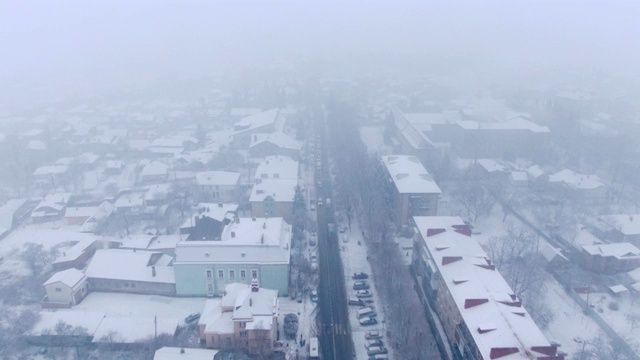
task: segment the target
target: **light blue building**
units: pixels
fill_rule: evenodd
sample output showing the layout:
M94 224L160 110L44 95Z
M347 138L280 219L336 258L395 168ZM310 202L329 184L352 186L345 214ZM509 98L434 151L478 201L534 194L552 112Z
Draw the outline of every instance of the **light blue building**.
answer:
M232 283L241 283L250 284L254 277L265 288L277 290L281 296L288 296L291 249L291 226L281 218L237 218L225 227L219 241L182 241L177 244L174 265L177 296L222 296L226 285Z

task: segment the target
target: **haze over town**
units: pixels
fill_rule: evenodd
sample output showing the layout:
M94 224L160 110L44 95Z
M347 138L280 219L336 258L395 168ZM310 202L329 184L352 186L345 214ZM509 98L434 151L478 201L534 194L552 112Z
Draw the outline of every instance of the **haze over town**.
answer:
M69 1L0 1L0 241L0 354L6 359L553 359L639 359L640 290L639 131L640 4L633 2L498 0L478 1L106 1Z

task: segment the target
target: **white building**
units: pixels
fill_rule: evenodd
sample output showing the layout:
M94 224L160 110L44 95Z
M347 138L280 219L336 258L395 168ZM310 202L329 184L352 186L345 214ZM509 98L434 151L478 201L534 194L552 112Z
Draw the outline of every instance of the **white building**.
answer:
M204 172L197 172L195 180L195 197L198 202L237 202L240 194L240 173L235 172L217 171L208 171Z

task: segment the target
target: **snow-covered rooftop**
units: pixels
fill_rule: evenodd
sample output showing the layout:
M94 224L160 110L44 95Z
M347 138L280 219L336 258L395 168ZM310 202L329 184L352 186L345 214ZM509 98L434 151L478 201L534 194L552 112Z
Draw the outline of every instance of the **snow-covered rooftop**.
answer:
M173 269L170 265L173 258L160 252L139 251L116 249L102 249L97 250L86 270L86 274L88 278L93 278L136 281L147 282L170 283L175 283L175 278ZM152 273L155 268L155 275Z
M47 280L43 285L47 285L55 283L60 282L72 288L82 281L82 280L86 278L84 273L79 270L74 268L70 268L56 273Z
M251 285L237 283L233 283L225 286L225 294L220 302L220 305L215 307L211 306L204 311L199 323L206 324L204 333L220 333L233 331L233 321L242 321L246 322L247 329L271 329L273 319L278 313L278 294L277 290L266 289L257 287L253 290Z
M241 133L249 131L273 124L275 127L279 127L278 119L281 115L278 108L273 109L258 113L247 116L238 121L234 126L237 132L235 133ZM283 130L277 128L275 130Z
M221 222L226 218L233 221L236 212L239 206L238 204L226 203L199 203L197 206L197 213L190 218L186 220L182 226L182 228L192 227L195 226L196 218L200 218L204 216L215 220Z
M434 217L413 217L428 250L429 264L435 272L439 273L460 314L481 354L484 359L496 358L497 353L503 354L500 359L533 359L545 355L533 348L544 347L548 349L551 345L529 315L504 279L497 270L479 244L471 235L471 231L459 217Z
M33 176L39 176L58 175L63 174L67 172L69 168L67 165L45 165L47 166L42 166L38 168L34 171Z
M196 175L196 184L202 186L213 186L217 185L222 186L233 186L238 185L240 174L236 172L218 171L207 171L205 172L198 172Z
M488 172L490 173L495 172L506 172L510 169L505 164L498 160L490 159L479 159L476 161L479 166L483 168Z
M156 176L167 175L168 169L168 165L158 161L153 161L149 163L142 169L142 170L140 174L142 177L147 176Z
M390 155L388 156L383 156L382 160L399 193L419 193L440 194L441 190L416 156L402 155Z
M8 231L12 229L14 225L14 214L26 203L27 199L10 199L5 204L0 207L0 235L6 231Z
M605 187L605 185L599 177L596 174L590 175L576 173L569 169L565 169L549 176L549 182L554 183L562 183L570 187L575 189L588 190L595 189L601 187Z
M300 150L302 148L302 144L298 141L294 139L290 136L282 132L272 132L274 133L262 134L254 134L251 139L250 148L265 142L270 142L281 148L294 149Z
M582 247L585 251L591 255L599 255L605 257L614 257L621 260L628 259L640 259L640 249L630 243L624 242L622 243L601 244L595 245L587 245Z
M640 234L640 214L614 214L610 215L605 215L600 217L600 219L610 226L616 229L625 235L635 235Z
M263 179L297 179L298 175L299 163L291 158L286 156L268 156L257 165L254 178L257 181Z
M225 226L220 241L180 241L176 247L176 259L175 264L190 263L210 263L214 262L225 263L244 263L248 262L265 263L288 263L290 254L291 232L291 226L281 218L235 218L237 220Z
M461 120L456 123L463 129L468 130L524 130L536 133L549 133L550 131L548 127L536 124L524 118L520 117L503 122L491 122L487 123L474 120Z
M253 186L249 200L251 202L262 202L266 197L271 196L275 202L292 202L295 194L295 189L297 185L297 179L265 179Z

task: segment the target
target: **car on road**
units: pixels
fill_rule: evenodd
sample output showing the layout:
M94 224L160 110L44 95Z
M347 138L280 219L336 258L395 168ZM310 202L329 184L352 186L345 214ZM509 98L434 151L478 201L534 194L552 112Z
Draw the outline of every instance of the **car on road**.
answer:
M372 360L387 360L389 359L387 355L388 354L376 354L378 355L371 356L367 359Z
M318 197L318 206L322 206L323 205L323 201L322 197Z
M386 347L382 346L375 346L370 348L367 351L367 355L372 356L376 355L385 354L389 352Z
M186 324L190 324L198 320L200 320L199 319L201 315L199 312L194 312L196 313L189 314L184 320Z
M370 287L368 283L363 281L356 281L355 283L354 281L353 288L355 290L368 290Z
M312 290L310 294L310 299L312 302L317 303L318 301L318 294L317 290Z
M315 211L316 209L316 208L315 204L310 204L310 211Z
M365 302L363 300L356 297L354 298L349 298L348 304L354 306L365 306Z
M373 356L381 354L387 354L388 352L388 350L384 347L372 347L367 351L367 355L369 356Z
M369 340L376 339L382 339L382 333L378 331L369 331L365 333L365 339Z
M310 261L313 262L317 262L317 255L315 254L311 254L310 257Z
M352 279L357 280L361 280L368 279L368 274L367 274L363 272L356 272L352 274Z
M339 228L339 232L341 233L345 233L347 229L348 228L344 225L341 225Z
M359 290L355 292L356 297L357 297L361 299L371 298L372 296L371 292L370 292L367 290Z
M372 347L384 347L384 344L382 340L380 339L371 339L373 340L369 340L365 343L365 347L368 349Z
M373 317L367 317L359 319L359 322L361 326L370 326L375 325L377 324L377 320Z

